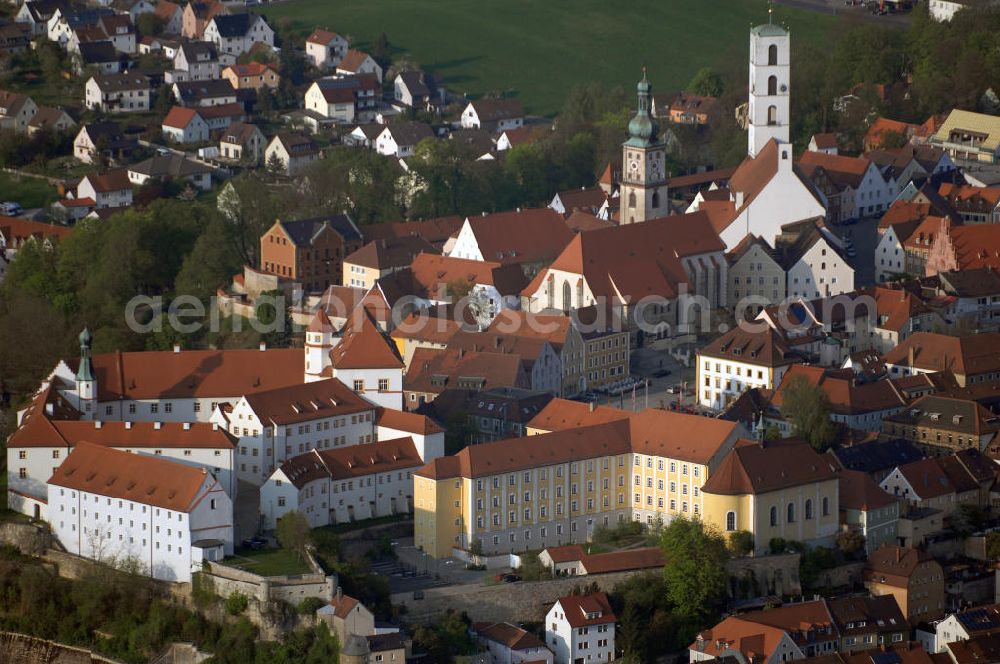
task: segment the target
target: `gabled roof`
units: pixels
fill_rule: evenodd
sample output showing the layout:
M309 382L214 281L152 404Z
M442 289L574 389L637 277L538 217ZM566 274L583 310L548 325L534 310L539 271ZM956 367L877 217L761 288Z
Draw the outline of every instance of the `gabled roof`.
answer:
M926 552L911 548L889 545L885 545L869 555L865 568L864 575L866 581L872 580L895 585L900 583L905 587L909 578L921 563L933 561L933 556Z
M150 90L150 82L148 77L142 74L127 72L115 74L98 74L91 77L103 93L111 92L135 90Z
M525 263L551 260L560 254L574 236L566 226L560 214L549 208L528 208L476 216L471 216L467 219L484 260L502 263Z
M178 49L179 53L184 53L184 59L190 64L197 62L208 62L218 60L218 54L214 42L191 40L181 42Z
M738 213L750 205L777 173L779 165L779 148L776 140L770 139L756 155L752 157L748 156L735 170L729 180L729 190L735 192L743 192L743 205L733 212ZM804 176L795 168L796 173L805 184ZM812 186L806 187L816 198L816 193ZM818 197L816 202L821 202Z
M439 249L452 236L459 232L464 222L464 218L457 216L447 216L428 220L377 224L366 226L364 234L367 241L415 235L421 237Z
M215 25L220 36L226 38L242 37L248 34L255 24L259 21L263 20L262 16L250 13L237 13L235 14L216 14L211 20Z
M73 228L17 217L0 216L0 234L8 248L14 248L32 238L46 239L51 238L61 240L69 236Z
M574 629L589 626L605 624L614 624L617 620L613 612L607 596L603 591L587 595L573 595L559 598L557 602L561 607L568 623Z
M245 396L247 403L262 422L283 425L373 410L373 406L335 378L328 379L256 392Z
M805 174L810 177L816 168L821 167L830 177L834 184L841 188L849 186L857 190L862 183L863 179L871 164L870 160L863 158L851 157L820 152L806 151L801 155L799 163Z
M1000 370L1000 353L996 353L1000 345L1000 333L985 333L960 337L928 332L916 332L885 354L885 363L891 365L905 366L925 371L950 371L957 374L972 375ZM913 355L912 364L909 356L911 351Z
M469 102L474 109L481 123L490 123L497 122L501 120L519 118L524 116L523 105L519 99L507 99L485 98Z
M897 500L885 492L879 486L867 473L853 470L842 470L837 473L839 484L839 504L841 509L868 511L882 508L894 503Z
M92 185L96 193L103 193L119 191L130 189L131 185L128 179L126 168L120 168L102 173L89 173L83 177Z
M316 28L309 36L306 40L307 43L313 43L327 45L339 37L337 33L320 28Z
M842 468L861 471L867 473L877 473L889 470L897 466L921 459L924 455L912 442L902 439L894 439L865 442L849 446L841 446L829 452L836 457L837 462Z
M371 58L367 53L353 49L348 49L341 61L337 65L338 70L357 73L365 62Z
M868 631L874 626L880 631L908 631L909 625L893 595L886 594L877 596L851 596L828 599L828 607L841 636Z
M772 397L771 403L780 409L783 404L783 395L793 381L804 379L810 384L822 390L829 400L832 412L849 416L872 412L876 412L902 408L906 405L908 399L888 380L858 383L852 370L832 370L821 367L796 364L790 367L783 377Z
M347 242L360 241L362 235L347 213L296 220L281 220L277 222L284 230L293 243L299 247L311 246L320 233L328 227L336 232Z
M249 123L238 122L230 125L221 136L220 141L238 145L245 145L254 134L262 133L256 125Z
M402 237L378 240L369 242L354 252L345 257L344 262L379 270L409 266L417 255L424 252L432 253L436 250L430 243L418 236L404 236Z
M223 449L230 450L235 448L235 442L224 429L205 422L195 422L191 423L138 421L133 422L117 421L99 422L75 419L59 419L42 412L27 420L10 438L7 444L11 447L52 447L73 446L82 442L108 447L123 448Z
M423 71L413 70L400 72L397 77L405 86L406 88L413 97L421 97L431 95L431 90L427 83L427 79Z
M491 389L496 387L527 386L527 380L521 357L517 355L491 352L471 352L422 348L415 348L404 381L404 389L408 391L438 394L447 389L469 389L479 391Z
M829 461L815 451L805 442L790 440L768 443L741 441L729 452L720 465L703 486L702 492L720 495L758 495L788 488L836 479L836 474Z
M995 151L1000 147L1000 118L985 114L957 109L953 109L933 137L935 141L944 142L949 142L951 132L970 132L982 135L980 149Z
M187 128L196 118L200 118L199 109L189 107L173 106L168 113L162 122L162 126L182 130Z
M699 354L707 358L731 360L769 367L778 367L797 363L801 360L779 333L769 326L758 332L752 332L737 326L698 350Z
M914 401L904 410L886 419L892 423L946 430L980 436L1000 430L1000 418L982 405L972 400L956 398L935 394L927 394Z
M343 328L341 340L330 353L333 369L373 369L382 368L401 369L404 365L394 342L377 325L368 309L361 305L352 312Z
M498 262L472 260L439 255L427 252L416 254L409 268L414 281L425 291L417 294L425 294L433 299L441 299L446 295L447 285L460 281L475 285L493 285L501 295L518 294L526 281L522 270L516 265L502 265Z
M728 651L735 650L741 653L747 662L762 662L767 661L785 636L784 630L745 619L741 616L730 616L710 629L699 632L695 641L689 646L690 650L710 655L712 658L721 659L727 655Z
M493 623L477 622L472 625L471 630L477 634L479 638L498 643L515 651L526 650L532 648L546 648L545 643L529 632L509 623Z
M240 64L239 63L226 67L224 71L230 71L238 77L262 76L266 71L272 71L277 75L278 71L274 64L255 62Z
M410 437L322 450L314 449L286 460L279 469L297 488L302 489L310 482L318 479L343 480L380 473L420 467L423 463Z
M434 137L434 133L431 127L425 123L417 122L397 122L385 126L383 131L389 133L397 145L406 146L413 146L423 140Z
M947 233L951 246L954 251L957 267L961 270L989 267L995 270L1000 269L1000 224L986 223L988 224L965 225L961 226L942 224L942 233Z
M811 143L814 143L817 149L822 150L838 148L838 143L837 134L832 132L827 132L825 133L817 133L812 136Z
M959 480L958 485L946 470L946 466L941 464L939 458L927 458L898 467L898 471L911 487L915 495L921 500L926 500L937 497L972 490L979 487L966 472L964 478L960 473L954 479Z
M80 43L79 48L79 52L81 60L85 65L88 65L111 62L115 62L119 60L119 55L112 42L105 40L89 41Z
M391 409L377 408L376 422L377 426L422 436L443 433L444 429L429 418L421 414Z
M134 454L81 441L54 472L47 484L93 494L135 502L180 512L189 512L194 508L198 499L202 497L201 490L206 480L215 485L215 480L204 470L155 456Z

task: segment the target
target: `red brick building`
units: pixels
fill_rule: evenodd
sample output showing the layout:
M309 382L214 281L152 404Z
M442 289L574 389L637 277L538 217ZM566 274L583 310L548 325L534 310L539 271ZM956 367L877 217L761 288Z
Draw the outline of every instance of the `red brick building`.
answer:
M261 238L260 271L300 283L305 291L321 291L332 285L341 285L343 260L346 255L355 251L362 246L362 237L357 227L347 214L290 221L277 221Z

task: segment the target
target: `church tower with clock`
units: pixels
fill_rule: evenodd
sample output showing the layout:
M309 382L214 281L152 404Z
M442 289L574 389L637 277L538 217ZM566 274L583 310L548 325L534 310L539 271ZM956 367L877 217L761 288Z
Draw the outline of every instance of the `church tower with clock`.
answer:
M623 145L623 166L620 187L619 209L620 224L629 224L669 216L668 192L664 144L658 140L658 126L650 111L651 87L643 67L643 77L637 86L638 108L628 127L629 137Z

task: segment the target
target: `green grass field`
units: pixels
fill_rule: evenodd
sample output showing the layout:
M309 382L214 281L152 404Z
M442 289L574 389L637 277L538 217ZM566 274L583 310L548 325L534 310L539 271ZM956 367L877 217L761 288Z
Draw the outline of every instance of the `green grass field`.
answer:
M303 574L310 572L308 565L293 553L285 549L263 549L256 551L248 549L241 549L231 557L224 560L225 564L233 566L261 576L277 576Z
M353 46L364 49L384 30L397 54L408 53L418 65L442 76L448 89L473 96L498 90L520 96L529 112L549 114L559 111L569 88L594 80L630 88L639 78L642 64L646 62L655 90L674 91L683 88L699 68L707 65L722 71L744 71L751 25L767 21L765 0L632 0L626 3L603 0L495 0L481 3L464 0L289 0L263 10L269 19L290 21L293 29L305 35L318 25L351 37ZM794 39L823 40L838 22L835 17L777 6L774 19L789 25Z
M58 194L55 188L43 180L35 178L21 176L0 171L0 201L14 201L19 203L25 208L45 207L58 199Z

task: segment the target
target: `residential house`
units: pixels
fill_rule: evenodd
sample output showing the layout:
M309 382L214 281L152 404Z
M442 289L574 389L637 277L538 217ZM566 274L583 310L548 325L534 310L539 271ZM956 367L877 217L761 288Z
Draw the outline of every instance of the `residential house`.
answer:
M813 544L829 546L839 529L839 481L831 463L802 441L783 440L769 443L745 441L737 443L700 489L704 499L703 519L727 533L743 530L753 533L755 550L758 554L766 552L773 537Z
M221 76L231 84L234 89L249 89L258 90L265 88L276 89L280 83L280 75L274 65L255 62L244 64L238 64L227 67L223 70Z
M343 258L360 247L362 239L361 232L346 213L337 215L296 220L279 220L260 238L261 271L285 279L300 282L307 291L321 291L332 285L341 285Z
M568 215L576 211L582 211L597 216L608 203L608 196L601 188L596 186L588 188L583 187L579 189L557 192L548 206L563 215ZM505 136L511 132L503 132ZM500 150L498 141L498 151Z
M536 662L540 664L553 664L553 654L542 640L525 630L509 623L474 622L469 630L489 655L489 664L519 664L523 662Z
M897 467L879 484L884 491L904 502L908 508L928 508L939 511L946 518L962 504L978 505L981 499L978 482L961 464L946 462L944 457L925 459Z
M425 465L409 437L331 449L314 449L285 460L267 479L261 488L260 507L267 528L274 528L283 515L293 510L303 514L311 527L316 527L408 513L412 513L413 497L412 473Z
M1000 633L1000 605L993 604L978 606L954 613L933 624L934 634L932 652L942 652L948 644L966 641L986 636L992 636Z
M169 0L158 0L154 8L154 12L162 22L163 26L163 34L168 35L180 35L183 28L183 22L185 11L180 5Z
M825 600L814 600L782 605L768 610L749 612L727 618L710 629L699 632L688 650L691 662L699 662L720 657L738 655L737 661L775 663L831 654L837 650L839 642L835 621Z
M458 331L448 342L448 349L463 352L488 352L508 354L519 357L529 381L529 389L546 392L555 395L562 394L562 369L560 357L546 339L542 338L484 332Z
M838 155L839 149L837 135L834 133L817 133L812 136L806 150L812 152L818 152L830 155Z
M60 0L29 0L22 3L14 17L16 23L28 26L29 33L33 37L48 35L48 23L54 12L64 6L64 2Z
M925 274L931 277L941 271L956 270L964 270L988 267L1000 270L1000 224L962 225L954 225L946 218L940 225L940 231L932 241L928 252Z
M717 97L697 95L685 92L680 92L669 105L669 119L670 123L700 126L708 126L717 103Z
M869 159L879 167L887 183L895 185L895 194L901 194L913 181L944 175L957 168L946 151L929 145L908 145L896 148L874 150L866 153L865 157Z
M915 333L885 354L884 360L891 376L905 376L946 371L951 372L960 388L983 382L992 382L1000 379L1000 356L996 352L1000 339L1000 333L987 333L961 337L922 331Z
M911 441L930 455L948 454L968 449L984 452L1000 431L1000 417L975 401L934 394L929 394L914 401L905 409L883 420L883 433Z
M837 224L849 219L879 215L890 205L896 193L894 183L887 182L876 164L869 159L850 157L811 151L807 151L800 156L799 167L823 193L827 201L827 219Z
M122 73L118 74L100 74L91 77L85 84L85 105L87 109L108 113L140 113L149 111L150 107L151 88L149 80L145 75L133 73Z
M401 158L413 156L416 147L421 141L435 138L431 126L418 122L397 122L385 126L375 139L374 148L379 154Z
M944 575L941 567L930 554L915 549L888 545L879 549L869 556L864 571L864 586L874 595L892 595L909 622L914 624L939 618L944 614Z
M894 120L879 116L869 126L864 137L863 148L866 153L888 147L898 146L899 141L908 143L915 138L926 140L926 134L921 125Z
M224 159L256 165L261 163L267 143L263 132L254 124L240 122L231 124L223 133L220 138L219 151L220 157Z
M174 105L163 120L161 126L161 131L165 140L183 144L208 142L210 131L208 125L199 113L197 108L187 108Z
M379 81L374 75L361 75L342 78L321 78L313 82L304 94L304 105L306 110L341 123L366 122L373 120L381 88Z
M233 103L203 107L197 107L197 113L206 123L210 132L220 133L225 131L233 124L243 122L246 118L244 105L238 103Z
M230 86L228 82L221 80L206 80L204 81L184 81L174 83L172 87L173 94L178 104L187 107L206 107L235 104L239 102L237 91Z
M30 26L22 23L6 23L0 26L0 55L12 56L27 51L31 46L31 38L33 34Z
M424 347L416 347L413 352L404 379L404 402L407 410L417 410L435 401L438 396L449 390L462 390L480 392L498 388L513 388L530 389L530 381L520 356L495 352L472 352Z
M189 183L197 189L204 191L211 189L212 177L212 168L201 162L192 160L180 154L172 153L168 155L155 155L148 159L128 167L128 176L131 183L140 186L151 180L170 181L181 183Z
M399 73L393 81L393 97L395 101L410 108L425 110L431 110L443 102L443 91L439 90L435 77L427 74L420 70L412 70Z
M384 129L385 125L375 122L370 123L359 124L350 132L344 135L342 139L344 144L358 147L373 148L375 140Z
M308 137L288 132L279 132L271 141L265 149L265 164L269 169L273 166L279 172L288 176L298 175L307 165L320 158L320 151L317 145Z
M95 201L96 209L129 207L132 203L132 188L125 168L119 168L114 170L98 173L87 173L76 187L76 198L89 198Z
M183 41L180 45L173 60L173 69L165 73L165 79L168 84L190 81L211 81L219 79L220 67L218 54L214 44L207 41Z
M612 552L591 554L586 552L581 545L574 544L547 548L538 554L539 561L552 572L553 576L585 576L583 575L643 570L662 570L665 564L662 550L657 547L645 547Z
M183 7L181 35L192 40L204 40L204 32L210 22L215 16L228 14L229 10L221 0L191 1Z
M137 140L124 134L115 122L103 121L84 125L80 130L74 140L73 156L81 162L94 165L104 158L113 163L127 158L138 146Z
M267 23L263 16L251 13L238 13L236 14L217 14L209 20L204 30L203 39L215 44L219 53L234 59L247 52L256 44L264 44L270 47L275 46L274 31Z
M46 132L54 134L58 134L69 130L76 127L77 123L72 119L66 111L60 108L41 106L29 122L27 129L28 136L33 136L41 132Z
M73 59L75 73L81 76L90 71L102 74L114 74L122 72L124 65L122 56L117 52L110 41L94 41L81 43Z
M993 224L1000 223L1000 187L977 187L969 185L958 185L951 183L943 182L938 191L942 198L948 201L964 224Z
M823 224L822 218L803 221L783 227L782 234L776 240L775 250L780 257L780 264L787 276L786 292L790 297L817 298L827 298L854 290L854 269L843 254L840 242Z
M343 76L355 76L368 74L374 75L381 85L383 74L382 67L369 54L353 49L348 49L341 59L335 66L337 74Z
M514 129L509 129L501 132L496 141L496 151L501 152L512 148L519 145L523 145L534 144L544 136L546 132L550 131L551 127L546 128L544 125L534 125L524 126ZM610 196L606 187L599 183L599 188ZM474 132L478 130L463 130L470 132Z
M521 101L517 99L496 99L485 98L468 103L462 112L460 122L463 129L484 129L492 133L497 133L521 127L524 123L524 111Z
M870 597L864 596L847 596L827 600L827 604L840 640L837 650L845 654L876 649L883 650L892 645L907 642L910 635L910 626L893 597L888 595Z
M342 644L346 644L351 635L363 637L373 636L377 633L375 623L374 614L362 603L357 599L343 593L339 586L337 592L326 605L317 610L317 617L327 624Z
M617 619L604 592L599 592L587 595L576 595L559 598L545 616L545 642L554 653L554 664L574 664L578 662L612 662L616 659L615 638Z
M113 0L111 4L118 11L128 16L134 25L141 15L147 13L155 13L155 5L147 0Z
M0 90L0 129L8 130L20 133L27 133L28 124L37 112L38 106L29 96L5 90Z
M371 241L344 258L342 284L367 290L371 288L380 280L398 271L409 267L420 253L435 253L434 247L421 237L415 235Z
M786 299L786 274L784 269L775 257L775 251L767 241L757 236L748 235L726 255L729 281L727 289L728 299L726 309L737 310L744 316L747 311L751 317L755 315L766 306L778 303Z
M317 28L307 37L305 45L307 59L318 69L323 70L335 67L344 57L349 46L348 41L342 35L323 29Z
M436 396L433 400L419 410L438 421L449 422L460 421L468 423L473 430L467 434L463 443L473 444L498 440L526 435L528 423L554 398L550 393L512 387L500 387L478 392L462 389L449 389Z
M801 356L770 326L756 332L747 331L741 326L736 326L700 349L696 355L698 403L705 408L722 409L728 406L741 394L748 389L758 388L773 390L780 384L785 373L793 365L801 361Z
M100 18L104 16L110 16L114 14L113 10L106 7L82 8L69 5L61 5L54 10L47 24L47 33L49 40L65 48L78 29L96 26Z
M28 242L40 242L42 247L47 250L54 248L58 242L68 236L72 230L68 227L20 218L0 216L0 283L5 277L7 266L12 261L18 250Z
M964 0L930 0L928 8L929 13L932 19L938 22L950 22L954 17L954 15L970 4Z
M1000 121L997 117L965 110L953 109L937 131L929 140L930 144L945 150L954 161L979 162L994 164L1000 157Z
M189 582L193 572L201 570L204 562L217 561L233 553L233 503L217 480L203 469L198 469L166 459L125 452L81 441L47 481L50 518L53 534L67 552L102 562L120 559L140 561L142 571L156 579L174 582Z
M838 472L840 509L841 513L840 520L843 527L850 531L858 532L865 537L865 552L869 555L885 544L896 544L900 511L899 499L888 494L866 473L856 470L842 470Z
M869 441L832 449L827 453L834 457L837 465L844 470L857 470L865 473L877 482L881 482L894 468L924 458L921 450L911 443L901 439L886 439Z
M934 296L949 298L951 302L946 311L946 318L974 329L980 329L984 327L996 327L1000 318L1000 273L988 266L964 270L939 272L936 276L937 283L930 287ZM925 285L925 292L929 287Z

